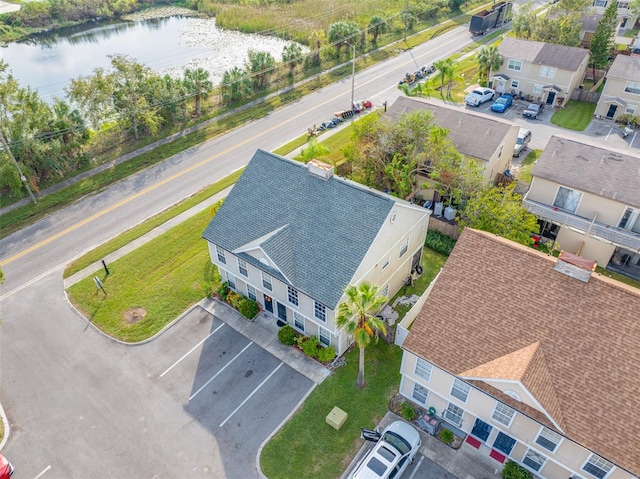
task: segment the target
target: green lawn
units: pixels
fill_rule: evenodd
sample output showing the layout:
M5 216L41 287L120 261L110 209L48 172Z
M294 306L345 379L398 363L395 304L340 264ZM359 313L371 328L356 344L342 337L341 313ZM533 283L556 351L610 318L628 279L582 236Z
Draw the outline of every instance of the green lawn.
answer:
M597 105L592 103L573 101L569 101L565 108L556 111L551 118L551 123L557 126L571 130L582 131L588 126L592 118Z
M523 160L521 166L518 170L517 176L518 180L528 183L532 182L532 177L531 172L535 162L542 152L542 150L531 150L528 154Z
M387 411L390 398L397 392L400 379L400 367L402 352L400 348L380 340L367 348L365 355L365 374L366 388L360 389L355 387L358 370L358 351L355 347L346 354L347 365L337 370L315 389L298 411L266 445L261 454L260 463L263 472L269 479L314 478L339 478L363 443L359 436L361 427L374 428ZM349 414L346 422L338 432L325 423L325 417L335 405Z

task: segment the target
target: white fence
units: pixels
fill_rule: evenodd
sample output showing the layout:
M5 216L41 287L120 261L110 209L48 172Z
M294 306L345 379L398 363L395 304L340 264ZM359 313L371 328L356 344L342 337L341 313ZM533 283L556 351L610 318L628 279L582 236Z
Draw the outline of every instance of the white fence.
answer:
M420 296L419 300L415 303L402 320L397 326L394 343L401 347L408 334L413 322L422 308L441 272L439 272L424 293Z

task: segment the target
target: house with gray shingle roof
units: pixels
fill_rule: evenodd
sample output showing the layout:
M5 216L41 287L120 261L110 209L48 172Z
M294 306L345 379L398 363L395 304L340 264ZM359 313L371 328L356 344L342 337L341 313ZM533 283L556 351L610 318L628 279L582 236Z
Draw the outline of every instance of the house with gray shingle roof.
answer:
M640 476L640 456L637 443L640 431L640 380L640 328L638 322L640 290L593 272L594 263L564 251L558 258L485 232L466 228L434 283L403 344L401 395L425 408L434 408L439 419L463 439L461 452L472 461L493 461L497 469L508 460L519 463L538 477L549 479L633 479Z
M588 65L590 54L586 49L519 39L506 36L498 46L498 50L505 60L501 67L493 71L490 79L493 83L493 87L497 92L506 93L513 93L523 96L532 101L541 102L551 106L564 106L569 101L571 93L581 85Z
M560 248L597 262L601 266L640 280L640 158L618 150L606 149L589 143L553 136L538 159L532 171L532 182L524 200L525 207L540 219L543 238L556 242Z
M394 120L407 113L418 110L427 110L433 112L433 123L448 130L447 138L466 159L474 159L482 169L484 177L489 181L493 181L498 173L502 173L509 168L518 134L519 127L504 120L477 113L464 108L447 106L423 99L400 96L389 108L384 117Z
M367 281L380 287L381 294L391 298L419 266L431 211L335 175L332 167L316 160L303 164L259 149L202 235L208 242L212 262L218 267L223 281L227 281L232 289L258 302L263 309L308 336L317 336L323 344L333 346L340 355L349 344L350 339L334 327L335 312L339 303L344 300L343 292L346 286Z
M610 119L614 120L624 114L629 114L640 117L640 57L630 56L618 54L607 73L605 85L594 114Z

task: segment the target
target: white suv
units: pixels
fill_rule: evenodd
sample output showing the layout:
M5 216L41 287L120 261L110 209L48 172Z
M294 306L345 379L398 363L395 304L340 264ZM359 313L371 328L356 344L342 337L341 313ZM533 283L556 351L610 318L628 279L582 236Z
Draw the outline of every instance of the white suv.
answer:
M348 478L353 479L398 479L413 460L421 445L421 440L419 432L409 424L402 421L396 421L391 424L380 434L374 431L366 431L367 435L362 435L368 440L377 440L376 444L360 463L356 469Z
M495 92L492 88L480 87L475 89L467 95L464 100L466 105L473 106L477 107L484 103L493 99Z

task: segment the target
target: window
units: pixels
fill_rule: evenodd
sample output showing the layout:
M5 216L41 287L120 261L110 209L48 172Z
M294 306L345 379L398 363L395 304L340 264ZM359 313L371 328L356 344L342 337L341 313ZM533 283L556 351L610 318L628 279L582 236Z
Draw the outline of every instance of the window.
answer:
M421 358L417 358L417 360L414 372L415 375L427 381L430 381L432 370L432 365L428 362Z
M255 301L257 301L256 291L254 287L250 285L247 284L247 297L252 300Z
M529 449L522 460L522 464L537 472L540 470L546 461L546 458L542 455L531 449Z
M636 82L627 82L624 91L628 93L636 94L640 95L640 83Z
M247 264L245 260L239 258L237 259L238 263L238 267L240 274L246 277L248 277L248 275Z
M517 71L521 71L523 63L522 61L510 59L508 62L507 69Z
M562 436L547 428L543 428L534 442L542 447L552 452L556 449L562 438Z
M596 7L603 7L603 8L607 6L607 0L595 0L594 5Z
M232 274L228 273L227 274L227 281L231 289L236 290L236 285L235 278Z
M305 329L305 323L304 318L301 314L296 311L293 312L294 322L294 327L300 331L304 333Z
M217 256L219 262L223 264L227 264L226 263L225 251L218 246L216 246Z
M406 239L402 244L400 250L399 256L400 258L408 251L409 239L410 238L406 238Z
M595 454L592 454L588 461L582 468L582 469L598 479L602 479L610 472L613 467L612 463L606 460Z
M428 395L428 389L421 385L417 383L414 383L414 387L412 397L419 403L425 405L427 401Z
M457 377L454 381L450 394L463 402L466 402L470 391L470 386L459 379Z
M553 206L575 213L576 211L582 195L583 193L563 187L559 187L556 197L554 201Z
M511 83L511 88L513 89L517 89L519 86L519 81L517 80L512 80Z
M319 341L326 346L330 346L331 344L331 337L329 331L324 328L320 327L319 328Z
M323 322L326 322L326 306L321 303L317 301L315 301L314 310L314 315L316 319L318 319Z
M555 78L557 70L556 68L545 66L541 66L539 75L542 77L549 78Z
M288 286L288 299L289 303L294 304L292 305L298 306L298 291L290 286Z
M536 84L535 84L533 88L533 93L536 94L541 94L542 92L542 85Z
M387 284L384 289L380 292L380 296L388 298L389 290L389 285Z
M384 260L382 266L382 270L386 269L390 262L390 258L388 255Z
M450 403L445 411L444 417L456 426L461 426L462 420L464 414L464 410L452 403Z
M623 2L621 1L617 3L617 8L620 9L629 9L630 7L630 2Z
M636 105L628 105L624 112L627 114L633 115L636 113L637 107Z
M272 291L272 278L269 274L262 272L262 283L264 288L270 291Z
M515 413L515 410L506 405L502 403L497 403L493 413L492 418L498 422L508 427L510 425Z
M632 208L627 207L617 227L627 230L640 234L640 210L636 210Z

